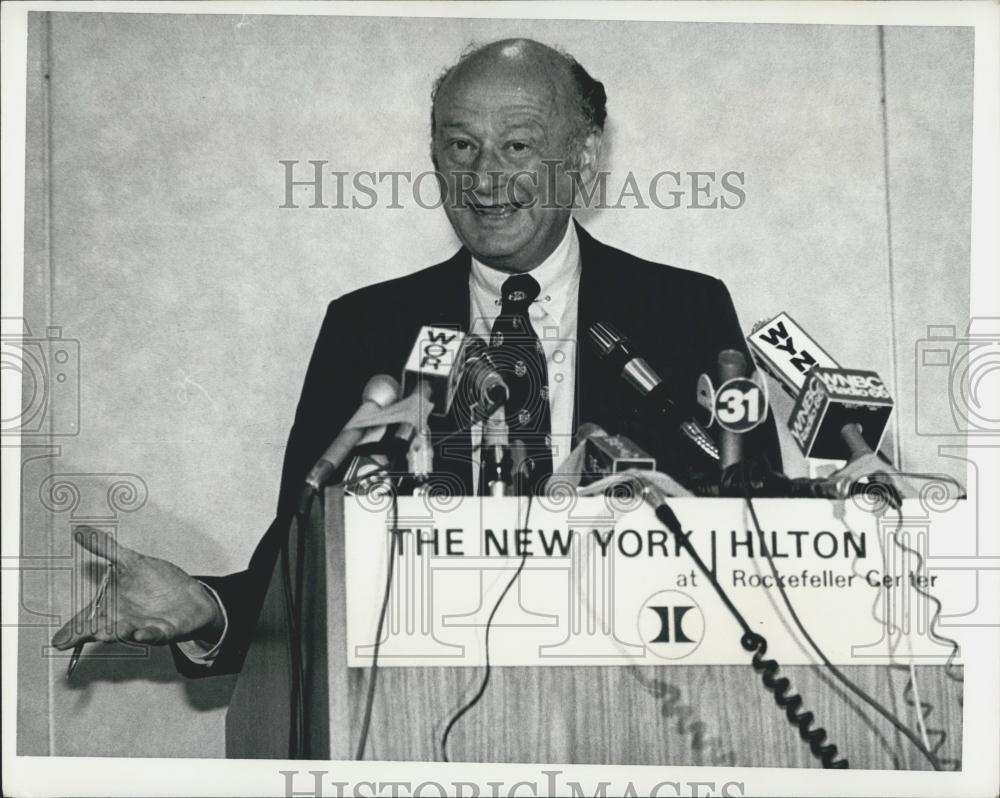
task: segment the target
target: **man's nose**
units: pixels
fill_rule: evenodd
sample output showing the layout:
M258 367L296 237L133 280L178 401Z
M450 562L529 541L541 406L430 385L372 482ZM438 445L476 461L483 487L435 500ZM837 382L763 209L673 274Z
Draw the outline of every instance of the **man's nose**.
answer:
M497 150L491 147L485 147L480 150L473 168L477 178L477 193L484 195L490 195L502 188L506 182L506 166Z

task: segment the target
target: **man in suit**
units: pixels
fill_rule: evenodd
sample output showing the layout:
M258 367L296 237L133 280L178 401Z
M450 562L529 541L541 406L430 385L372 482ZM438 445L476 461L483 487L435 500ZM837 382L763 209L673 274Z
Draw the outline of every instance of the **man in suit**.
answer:
M277 515L245 571L224 577L193 578L171 564L120 547L108 553L100 536L83 535L82 544L112 559L118 590L117 617L105 620L98 614L98 634L72 633L70 623L56 634L52 643L63 650L81 641L121 639L181 645L175 656L181 671L192 676L239 671L304 477L359 404L363 386L374 373L398 374L422 324L487 332L510 385L511 399L504 411L511 437L526 444L526 468L535 487L541 489L579 424L590 421L653 447L663 470L684 469L690 452L649 439L629 385L606 371L585 338L594 322L610 322L638 344L652 367L672 385L681 410L693 409L697 375L714 372L717 353L726 348L746 349L728 291L718 279L642 260L597 241L571 219L576 190L595 178L606 114L605 88L571 58L536 42L520 39L493 43L466 55L436 83L432 104L432 157L440 176L448 218L464 246L450 260L407 276L356 291L331 303L313 351L285 455ZM430 421L431 440L449 439L453 449L435 452L435 469L465 494L474 493L474 454L480 433L455 411ZM781 462L772 420L747 436L747 449L767 455L777 469Z

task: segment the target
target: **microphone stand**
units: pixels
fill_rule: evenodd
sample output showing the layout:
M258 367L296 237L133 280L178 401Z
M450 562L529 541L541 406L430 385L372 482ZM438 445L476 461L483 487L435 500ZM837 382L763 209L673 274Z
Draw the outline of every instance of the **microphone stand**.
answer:
M501 419L486 419L482 426L483 443L481 449L479 489L479 496L501 497L508 494L512 484L512 461L508 438L507 424Z

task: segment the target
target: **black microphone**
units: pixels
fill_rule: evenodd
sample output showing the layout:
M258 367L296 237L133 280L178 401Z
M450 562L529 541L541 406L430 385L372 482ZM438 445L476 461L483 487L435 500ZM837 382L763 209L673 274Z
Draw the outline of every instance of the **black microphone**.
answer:
M733 381L748 378L748 365L746 356L739 350L727 349L720 352L717 359L716 377L718 388L714 387L710 378L704 374L699 378L698 403L710 412L712 419L719 422L720 458L720 473L716 481L707 481L695 487L695 492L702 496L762 497L809 498L829 496L829 487L815 480L793 480L773 469L765 457L759 455L748 460L744 458L743 435L767 416L767 407L753 414L753 421L747 424L749 408L745 408L737 388L724 388ZM736 392L727 404L729 418L722 418L717 408L717 395L725 389Z
M498 407L507 402L509 395L509 388L493 362L486 342L478 335L470 333L466 335L460 357L459 395L470 410L470 423L482 422Z
M531 482L532 468L524 441L520 439L515 439L508 445L511 461L511 469L512 491L514 496L525 496L531 493L530 486Z
M630 384L642 398L645 412L669 429L677 430L684 439L695 446L700 453L717 462L720 456L716 444L704 429L695 420L685 418L669 394L665 383L646 361L633 348L632 342L609 323L596 321L588 330L590 340L600 358Z
M348 422L309 472L305 480L307 488L318 494L366 433L364 427L350 428L351 421ZM379 374L370 379L363 390L362 402L352 418L375 409L385 407L395 402L399 394L399 383L389 375Z
M342 481L345 487L345 495L366 494L377 484L385 481L387 477L385 473L389 465L389 458L381 444L387 430L384 425L367 429L355 448L350 461L344 472Z

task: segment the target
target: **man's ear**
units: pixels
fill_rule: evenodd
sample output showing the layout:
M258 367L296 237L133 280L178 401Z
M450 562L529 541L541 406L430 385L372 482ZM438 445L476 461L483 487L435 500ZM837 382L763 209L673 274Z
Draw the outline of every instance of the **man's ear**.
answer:
M602 149L603 137L600 130L594 129L580 143L576 155L576 168L584 185L588 185L598 175L600 158Z

